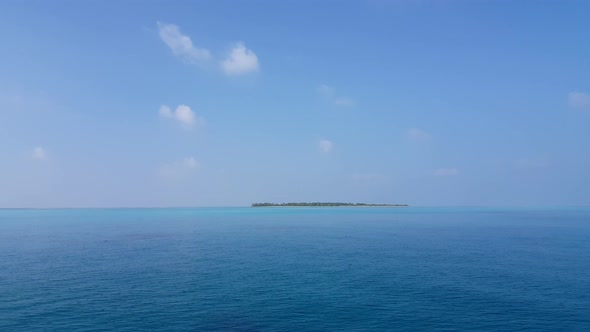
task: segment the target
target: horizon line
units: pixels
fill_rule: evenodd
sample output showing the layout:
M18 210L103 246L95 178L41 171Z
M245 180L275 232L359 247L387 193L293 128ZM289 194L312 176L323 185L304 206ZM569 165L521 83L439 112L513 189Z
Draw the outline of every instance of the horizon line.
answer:
M209 205L207 206L115 206L93 207L0 207L0 210L71 210L94 209L186 209L209 208L251 208L251 205ZM590 208L590 205L409 205L409 204L404 207L411 208L577 208ZM307 207L312 208L316 208L313 206L294 206L292 207L303 208ZM355 207L353 206L333 206L338 208ZM323 206L327 208L332 206ZM382 206L373 206L377 208Z

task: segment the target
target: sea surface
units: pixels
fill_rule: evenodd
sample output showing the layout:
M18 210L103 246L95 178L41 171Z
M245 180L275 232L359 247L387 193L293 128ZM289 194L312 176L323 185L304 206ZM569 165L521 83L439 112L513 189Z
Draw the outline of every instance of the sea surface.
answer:
M0 210L0 331L482 331L590 331L590 208L244 208Z

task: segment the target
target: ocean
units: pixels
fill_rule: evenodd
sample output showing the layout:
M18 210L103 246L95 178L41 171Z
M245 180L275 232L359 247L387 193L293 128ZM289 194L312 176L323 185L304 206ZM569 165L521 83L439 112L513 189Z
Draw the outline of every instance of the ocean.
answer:
M590 331L590 208L237 208L0 210L0 331L534 331Z

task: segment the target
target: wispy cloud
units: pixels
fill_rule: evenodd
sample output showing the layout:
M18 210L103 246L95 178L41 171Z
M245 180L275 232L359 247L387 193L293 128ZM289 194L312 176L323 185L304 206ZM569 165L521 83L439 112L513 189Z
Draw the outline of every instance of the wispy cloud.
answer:
M334 145L332 141L324 139L323 139L319 141L318 146L321 152L328 153L332 151Z
M199 166L198 165L198 164L194 157L188 157L183 160L183 164L186 168L193 169Z
M243 42L239 42L232 48L228 55L226 59L221 62L221 67L226 75L240 75L259 71L259 64L257 55L251 50L246 48L245 44Z
M347 107L351 107L355 105L355 103L352 99L345 97L336 97L338 98L334 99L334 103L336 106Z
M44 148L40 147L36 147L35 149L34 147L32 154L32 158L36 160L44 160L46 157L46 152Z
M196 47L189 36L182 34L179 27L173 24L168 24L160 22L157 22L160 37L165 44L171 49L173 53L188 62L193 63L204 61L211 59L211 54L208 49Z
M159 173L162 177L171 178L176 178L186 176L190 174L198 169L200 165L194 157L189 157L170 163L162 165L160 168Z
M455 176L459 174L460 173L458 169L454 168L438 168L440 169L436 169L433 174L436 176Z
M336 95L336 89L333 87L325 84L321 84L317 89L318 94L329 102L337 106L342 107L351 107L356 104L354 100L348 97Z
M208 49L195 46L189 36L182 33L180 29L177 25L157 22L160 39L171 49L174 54L189 63L201 63L214 58ZM225 59L219 61L220 68L226 75L231 76L241 75L259 71L259 60L257 55L252 50L247 48L244 42L237 42L229 51Z
M429 141L432 137L432 135L428 132L421 129L415 128L412 128L408 129L407 134L408 138L414 141Z
M590 94L583 92L577 91L573 91L568 94L568 103L570 107L578 109L590 109Z
M352 176L352 180L356 182L368 184L381 183L385 182L387 179L387 177L381 174L369 173L362 173L358 174L353 174Z
M178 106L174 111L168 105L162 105L159 110L159 113L161 117L174 119L182 123L185 128L191 128L197 125L204 123L204 119L196 116L189 106L183 104Z
M16 94L6 94L2 92L0 92L0 105L5 106L3 105L7 105L11 107L15 106L19 106L23 104L24 103L24 99L22 95Z
M521 170L529 170L543 168L548 166L549 162L547 158L546 157L543 157L539 158L522 158L515 161L514 164L515 168Z
M333 87L323 84L317 88L317 92L321 95L325 97L333 97L335 93L335 89Z

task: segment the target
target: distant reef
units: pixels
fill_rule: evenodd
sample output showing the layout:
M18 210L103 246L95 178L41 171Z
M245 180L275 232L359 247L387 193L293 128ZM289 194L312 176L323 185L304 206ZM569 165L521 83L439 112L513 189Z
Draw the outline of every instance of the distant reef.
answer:
M250 207L407 207L407 204L379 204L357 203L328 202L293 202L289 203L253 203Z

